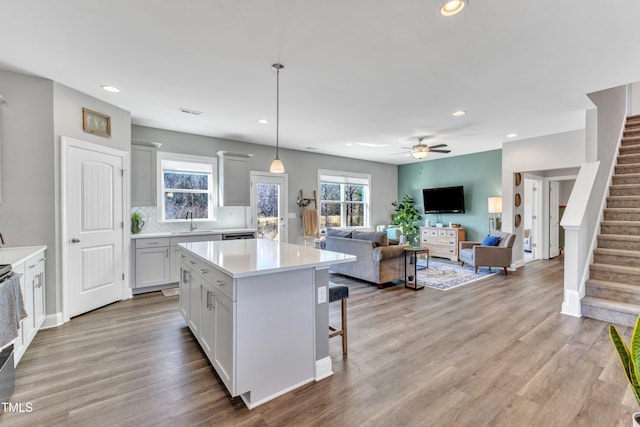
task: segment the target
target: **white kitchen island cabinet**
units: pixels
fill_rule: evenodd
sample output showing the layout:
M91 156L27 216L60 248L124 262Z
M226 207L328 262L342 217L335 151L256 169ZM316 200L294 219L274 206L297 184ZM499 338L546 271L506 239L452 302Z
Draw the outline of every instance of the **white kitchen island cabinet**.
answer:
M355 261L355 256L261 239L240 240L181 243L180 307L186 322L219 376L232 396L240 396L250 409L312 381L316 381L331 375L331 360L328 355L328 268L331 264Z

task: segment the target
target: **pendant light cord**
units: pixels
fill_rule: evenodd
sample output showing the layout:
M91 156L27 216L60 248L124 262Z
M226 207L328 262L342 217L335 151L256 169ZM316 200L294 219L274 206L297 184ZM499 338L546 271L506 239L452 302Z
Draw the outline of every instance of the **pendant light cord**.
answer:
M276 100L277 98L276 107L276 159L279 159L279 78L280 68L276 68L277 78L277 93Z

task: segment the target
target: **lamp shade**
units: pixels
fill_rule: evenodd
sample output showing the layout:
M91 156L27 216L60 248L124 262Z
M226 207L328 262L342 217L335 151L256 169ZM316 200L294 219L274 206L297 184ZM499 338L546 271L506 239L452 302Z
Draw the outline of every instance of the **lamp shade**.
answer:
M279 158L275 158L272 162L270 168L270 173L284 173L285 171L284 166L282 162Z
M502 213L502 198L500 197L492 197L488 198L488 213Z

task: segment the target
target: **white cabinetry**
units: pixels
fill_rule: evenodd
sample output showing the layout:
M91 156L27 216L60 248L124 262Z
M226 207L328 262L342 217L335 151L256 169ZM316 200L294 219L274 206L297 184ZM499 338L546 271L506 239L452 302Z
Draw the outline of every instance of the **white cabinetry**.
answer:
M155 147L136 145L132 141L131 152L131 206L156 206L156 161L157 151Z
M234 377L234 317L235 303L232 299L234 283L233 279L191 255L182 251L181 273L180 302L181 311L191 331L198 341L206 355L227 388L232 395L237 395Z
M170 238L149 238L147 239L136 239L135 262L135 287L140 288L165 284L169 283L171 263L169 254L170 250Z
M204 234L200 235L196 234L191 234L187 236L176 236L170 238L170 243L171 249L170 253L171 261L171 270L170 283L179 282L180 280L180 251L178 245L180 243L186 242L215 241L221 240L222 236L219 234Z
M27 316L20 323L20 328L18 332L18 336L14 343L14 364L17 366L21 358L42 325L45 318L45 251L43 249L31 254L25 261L12 264L12 271L20 276L20 283L24 306Z
M219 151L217 154L219 158L218 164L219 172L219 206L250 206L250 159L251 155Z

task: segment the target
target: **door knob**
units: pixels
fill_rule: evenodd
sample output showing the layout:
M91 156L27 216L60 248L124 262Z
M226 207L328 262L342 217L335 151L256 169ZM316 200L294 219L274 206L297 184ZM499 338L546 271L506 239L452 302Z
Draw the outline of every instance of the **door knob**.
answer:
M80 239L76 238L72 238L71 241L73 243L79 243L80 241Z

